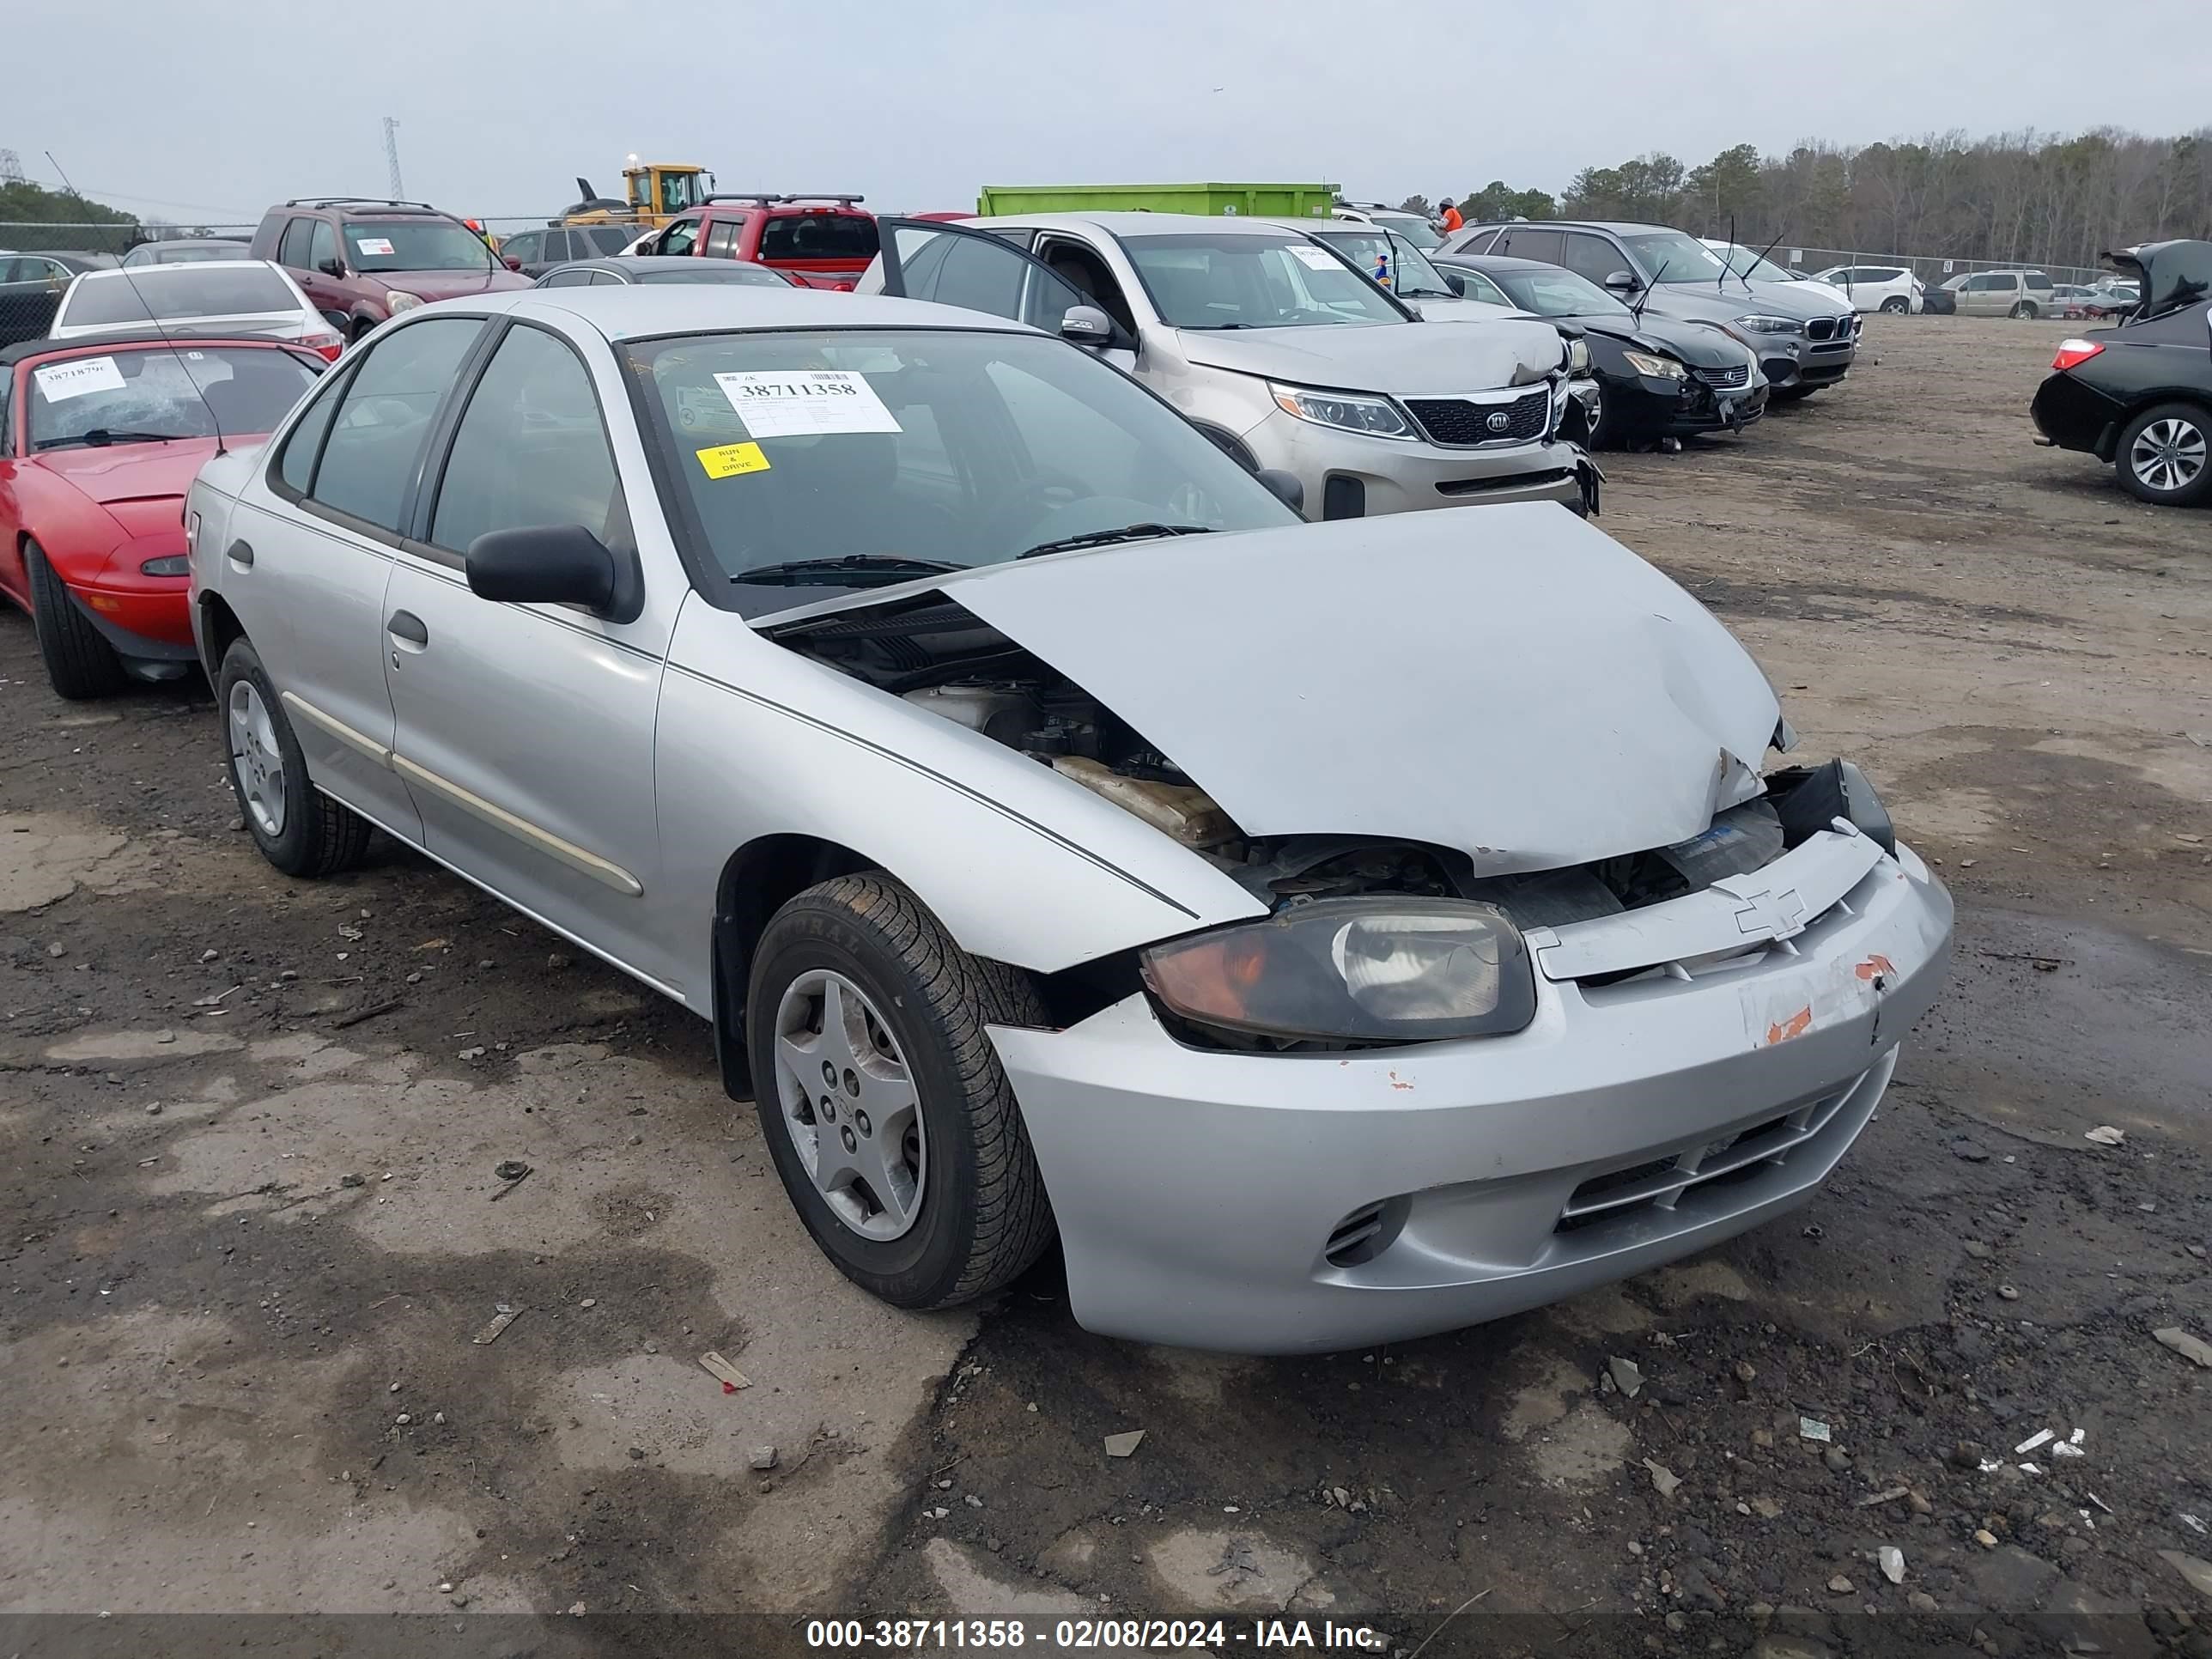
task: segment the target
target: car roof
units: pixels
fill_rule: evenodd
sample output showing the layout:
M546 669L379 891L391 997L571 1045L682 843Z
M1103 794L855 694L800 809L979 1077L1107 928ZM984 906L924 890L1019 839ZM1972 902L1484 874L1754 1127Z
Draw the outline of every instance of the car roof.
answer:
M139 248L149 247L245 246L249 245L248 238L217 237L193 238L174 237L151 239L134 246L131 252L137 252Z
M789 286L660 284L657 285L595 285L552 289L505 290L448 304L453 310L567 313L587 324L611 342L687 333L763 331L777 330L929 328L976 332L1043 333L1022 324L959 307L901 298ZM439 315L439 307L429 307L413 315Z
M293 343L264 337L171 337L141 330L54 339L42 337L0 348L0 369L9 369L33 357L76 352L111 353L118 349L173 348L183 345L197 349L212 346L240 346L286 350L297 358L307 349Z
M199 271L248 269L281 269L271 260L240 258L232 259L198 261L180 268ZM88 270L82 274L88 280L113 278L131 281L143 280L142 272L113 266Z
M549 266L538 281L542 288L545 278L560 271L580 269L619 270L641 274L665 270L692 276L722 268L733 268L752 274L743 279L743 285L771 286L779 282L789 284L789 279L771 267L752 263L682 255L621 255L617 254L570 259Z
M1285 234L1291 222L1228 216L1215 216L1135 211L1103 211L1086 213L1018 214L976 218L963 222L975 228L995 224L1017 225L1042 229L1100 229L1115 236L1202 235L1224 233L1279 235ZM1315 219L1315 227L1340 222Z
M1674 232L1677 228L1661 224L1642 222L1571 219L1545 219L1514 221L1492 221L1468 228L1474 230L1506 229L1585 228L1603 230L1618 234L1651 234Z

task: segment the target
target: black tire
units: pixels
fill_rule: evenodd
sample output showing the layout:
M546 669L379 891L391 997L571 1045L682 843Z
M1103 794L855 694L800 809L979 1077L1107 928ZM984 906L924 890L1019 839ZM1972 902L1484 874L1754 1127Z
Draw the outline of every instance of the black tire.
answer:
M1879 308L1883 313L1890 314L1904 314L1909 312L1910 301L1904 297L1893 295L1882 301Z
M361 341L378 325L378 319L364 317L356 319L353 321L349 336L349 344L356 344Z
M51 685L59 696L72 702L112 696L125 688L126 678L121 658L81 611L34 540L27 542L23 549L36 638Z
M1607 422L1602 384L1599 383L1593 407L1586 413L1583 441L1584 447L1594 452L1612 447L1613 434L1612 426Z
M1046 1017L1034 985L1022 971L967 955L911 893L881 872L835 878L797 895L772 917L754 954L746 1001L747 1038L760 1122L787 1193L819 1248L847 1277L890 1304L917 1310L953 1306L1001 1290L1036 1261L1054 1237L1053 1217L1018 1106L985 1030L988 1024L1043 1024ZM865 993L888 1028L915 1085L927 1148L916 1214L908 1232L890 1241L869 1239L846 1224L817 1189L786 1120L776 1058L777 1015L786 990L811 969L840 974Z
M300 744L253 646L243 636L232 643L223 659L216 682L217 713L226 753L226 769L241 817L264 857L280 872L298 878L316 878L353 868L362 860L373 826L346 806L323 795L312 784ZM283 759L283 820L274 833L263 824L251 805L232 746L230 714L235 690L241 682L250 682L264 711Z
M2015 303L2008 314L2014 319L2033 319L2039 315L2038 309L2033 301L2022 301Z
M2212 410L2192 403L2171 402L2149 407L2130 421L2120 436L2113 456L2121 483L2136 498L2152 505L2194 507L2212 499ZM2191 434L2198 463L2195 474L2177 488L2160 489L2139 473L2135 452L2136 444L2150 428L2172 422L2186 446Z

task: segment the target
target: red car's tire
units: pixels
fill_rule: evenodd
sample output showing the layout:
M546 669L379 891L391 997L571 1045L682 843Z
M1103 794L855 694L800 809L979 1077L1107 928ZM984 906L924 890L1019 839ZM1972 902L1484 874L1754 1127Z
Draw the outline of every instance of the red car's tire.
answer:
M80 701L114 695L124 688L126 678L121 659L109 643L82 613L35 540L25 544L24 555L35 634L51 684L58 694L67 700Z

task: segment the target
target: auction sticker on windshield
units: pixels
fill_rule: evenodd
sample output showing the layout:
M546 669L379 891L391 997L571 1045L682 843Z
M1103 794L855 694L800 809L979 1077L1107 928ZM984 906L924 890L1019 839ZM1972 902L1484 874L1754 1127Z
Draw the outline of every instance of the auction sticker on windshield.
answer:
M695 450L695 454L709 478L718 479L771 469L770 464L757 442L741 442Z
M388 238L356 238L356 246L360 254L370 256L390 256L393 254L393 246Z
M39 367L33 370L34 380L48 403L58 403L94 392L125 390L126 383L112 357L102 356Z
M1288 251L1298 260L1310 269L1317 270L1328 270L1341 269L1341 262L1327 250L1309 245L1292 245Z
M846 433L898 433L902 429L862 374L851 371L719 372L714 379L754 439Z

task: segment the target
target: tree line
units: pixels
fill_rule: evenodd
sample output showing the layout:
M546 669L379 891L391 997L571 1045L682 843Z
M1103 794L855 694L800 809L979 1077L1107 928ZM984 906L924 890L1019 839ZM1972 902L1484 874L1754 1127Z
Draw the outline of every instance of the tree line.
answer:
M1717 237L1728 234L1732 220L1738 240L1758 247L1779 240L1793 246L2079 266L2095 265L2105 249L2173 237L2212 239L2212 126L2175 137L2150 137L2106 126L2070 137L2027 131L1971 140L1960 131L1856 148L1812 141L1777 156L1742 143L1692 167L1663 151L1577 173L1560 196L1494 181L1456 204L1469 223L1510 218L1578 217L1656 222ZM1407 208L1426 212L1426 198L1413 197Z

